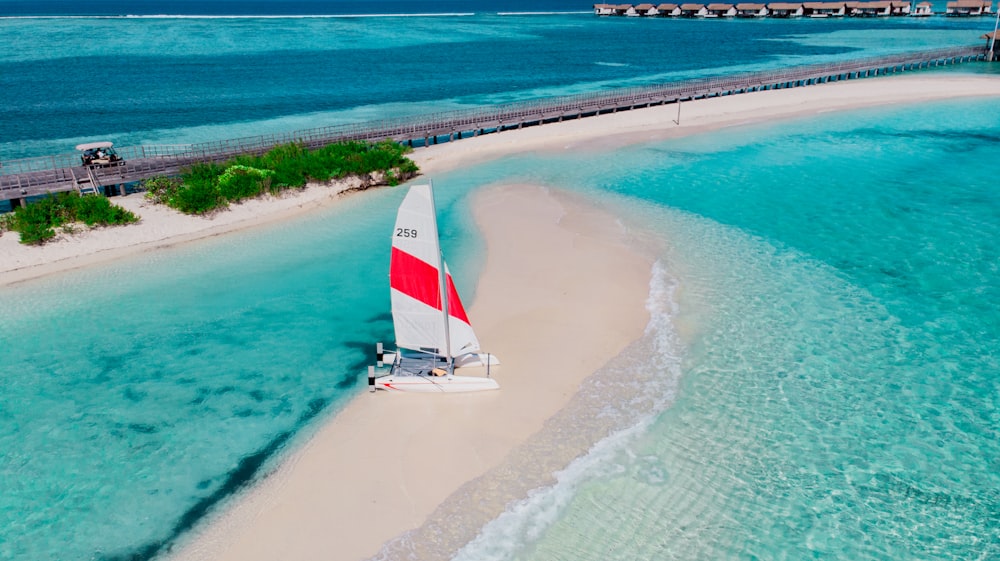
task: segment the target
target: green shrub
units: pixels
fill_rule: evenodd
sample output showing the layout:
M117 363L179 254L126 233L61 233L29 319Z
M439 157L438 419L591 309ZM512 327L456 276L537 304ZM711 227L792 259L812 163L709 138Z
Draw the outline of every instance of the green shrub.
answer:
M20 234L20 243L28 245L40 245L51 239L55 236L54 228L43 222L27 222L18 226L18 231Z
M138 221L138 217L129 211L111 203L107 198L98 196L88 196L86 197L76 197L76 210L75 221L84 222L87 226L104 225L115 225L132 223Z
M226 201L221 195L217 186L207 182L200 182L192 184L186 184L179 188L168 201L168 205L186 214L203 214L227 206Z
M245 165L230 165L217 179L220 195L229 202L236 202L248 198L256 197L269 189L274 172Z
M0 214L0 234L7 231L13 231L13 223L15 215L13 211L8 213Z
M167 205L186 214L204 214L226 206L226 202L219 192L218 183L218 176L225 172L225 167L211 162L195 163L182 171L181 184L166 201Z
M25 244L41 244L55 237L55 228L66 226L74 222L83 222L89 226L126 224L138 221L138 217L128 211L110 203L109 199L99 196L82 197L76 193L63 193L44 198L26 206L15 209L10 223L11 229L20 233L20 243Z
M175 183L165 178L155 178L147 187L147 197L188 214L200 214L223 207L229 203L258 196L266 192L274 194L284 189L304 187L310 180L327 181L355 175L361 176L376 172L385 172L387 183L394 185L415 175L419 168L404 155L413 150L389 139L375 144L358 141L339 142L311 151L299 144L280 145L262 155L244 155L233 158L223 164L200 163L183 170L180 181Z
M163 176L157 176L143 180L140 185L140 188L145 191L145 198L159 204L167 204L167 202L176 192L182 184L182 181L178 178Z

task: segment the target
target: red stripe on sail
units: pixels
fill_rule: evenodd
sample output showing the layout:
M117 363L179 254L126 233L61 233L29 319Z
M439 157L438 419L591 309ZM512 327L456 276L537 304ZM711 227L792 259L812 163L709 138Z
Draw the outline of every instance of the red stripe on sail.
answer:
M453 282L450 273L447 277L448 298L449 308L449 315L454 317L468 324L470 323Z
M441 310L438 272L435 267L393 246L391 255L390 272L390 287L435 309Z
M390 268L390 284L391 288L437 310L441 310L441 302L439 292L439 274L437 268L393 246L391 255ZM447 275L447 281L449 300L449 315L469 324L467 316L450 275Z

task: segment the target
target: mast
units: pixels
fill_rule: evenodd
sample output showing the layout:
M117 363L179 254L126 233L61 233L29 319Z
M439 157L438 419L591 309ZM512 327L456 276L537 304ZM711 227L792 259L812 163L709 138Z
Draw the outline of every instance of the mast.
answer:
M437 261L439 281L439 285L438 289L442 304L442 310L444 326L445 354L448 365L448 372L449 376L453 374L453 359L451 351L451 342L449 325L450 323L448 305L447 276L443 257L443 253L440 246L440 239L436 215L436 206L434 201L432 181L428 185L429 190L431 210L431 217L435 238L437 241L437 253L436 257Z

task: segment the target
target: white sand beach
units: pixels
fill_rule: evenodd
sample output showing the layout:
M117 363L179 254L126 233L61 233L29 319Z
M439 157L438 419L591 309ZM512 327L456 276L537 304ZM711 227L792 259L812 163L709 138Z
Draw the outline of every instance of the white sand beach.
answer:
M330 420L271 475L208 522L193 540L176 548L172 560L361 559L377 554L386 541L417 527L462 486L500 465L508 454L534 434L571 399L581 382L642 335L648 317L644 307L652 263L615 218L566 194L531 185L497 185L477 193L474 208L487 245L487 263L469 312L485 349L498 355L504 363L496 375L502 390L480 394L438 395L363 394ZM516 153L599 150L745 124L846 109L963 97L1000 96L1000 77L928 74L881 78L741 95L683 103L678 125L676 105L656 107L478 137L416 150L412 157L427 176ZM0 237L0 286L194 239L292 217L336 200L335 190L311 188L296 196L248 203L211 218L186 217L143 205L139 196L113 200L140 213L143 222L125 229L95 231L40 248L20 246L10 232ZM573 348L571 358L550 350Z

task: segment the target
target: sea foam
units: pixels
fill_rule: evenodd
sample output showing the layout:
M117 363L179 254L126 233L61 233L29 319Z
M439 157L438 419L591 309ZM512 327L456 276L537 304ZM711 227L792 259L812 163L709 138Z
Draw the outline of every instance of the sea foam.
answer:
M638 461L629 449L631 443L646 431L658 414L674 400L681 373L682 345L672 321L679 309L675 297L677 280L669 275L664 265L659 260L653 266L646 306L650 316L644 336L619 357L628 365L624 368L610 368L596 374L595 378L615 377L621 379L634 375L632 390L643 395L617 394L613 396L625 400L593 413L606 418L613 414L618 420L607 419L610 424L626 425L597 442L586 452L554 475L556 483L533 490L524 498L510 505L504 513L482 528L478 536L455 554L454 561L500 561L510 559L542 537L547 528L559 519L582 485L594 478L624 471L627 465ZM582 391L595 390L595 384L589 384ZM644 401L646 406L632 407Z

